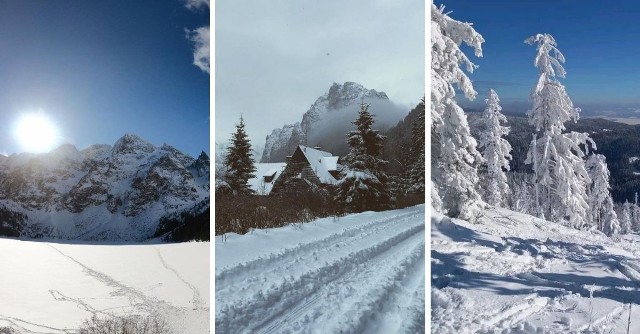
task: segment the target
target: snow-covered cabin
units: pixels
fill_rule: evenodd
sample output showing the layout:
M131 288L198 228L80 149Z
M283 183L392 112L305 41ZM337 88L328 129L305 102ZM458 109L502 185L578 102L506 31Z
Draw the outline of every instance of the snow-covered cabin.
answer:
M299 145L291 156L287 158L287 162L281 178L274 185L274 192L278 192L286 190L287 184L291 184L291 179L300 180L304 180L308 183L321 186L324 185L332 185L338 183L339 173L339 157L334 155L329 152L323 151L318 147L313 148Z
M254 190L257 195L269 195L272 190L274 184L281 175L283 170L285 169L286 163L282 162L278 163L255 163L256 172L254 173L255 177L248 180L248 183L252 190Z

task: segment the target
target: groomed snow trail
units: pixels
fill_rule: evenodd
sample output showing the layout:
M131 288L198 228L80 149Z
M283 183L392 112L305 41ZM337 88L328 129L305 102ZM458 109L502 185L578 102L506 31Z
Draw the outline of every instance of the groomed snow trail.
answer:
M327 218L300 226L258 231L243 236L231 235L225 242L218 236L216 240L216 263L215 328L218 333L424 333L425 240L424 205L404 209L377 213L370 212L351 215L337 219Z
M526 215L499 208L488 208L477 225L446 217L436 212L432 213L431 221L432 329L432 333L627 333L628 325L631 333L640 333L640 238L635 235L624 236L621 240L613 240L596 231L580 231Z

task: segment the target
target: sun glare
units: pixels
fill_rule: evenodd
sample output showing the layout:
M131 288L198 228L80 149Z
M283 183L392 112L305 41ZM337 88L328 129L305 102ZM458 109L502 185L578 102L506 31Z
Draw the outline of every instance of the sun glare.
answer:
M48 116L43 113L30 113L22 116L16 124L14 131L14 136L24 151L34 153L38 153L47 152L53 149L58 143L59 135L55 125Z

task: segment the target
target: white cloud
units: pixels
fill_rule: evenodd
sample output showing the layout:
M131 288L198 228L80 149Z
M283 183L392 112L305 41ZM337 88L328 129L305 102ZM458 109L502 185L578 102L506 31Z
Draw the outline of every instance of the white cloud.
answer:
M185 5L188 9L192 10L196 10L206 6L207 8L210 7L210 1L208 0L186 0L186 4Z
M188 36L190 40L194 42L195 46L194 55L194 64L206 73L210 73L210 26L198 28L192 31L188 31Z

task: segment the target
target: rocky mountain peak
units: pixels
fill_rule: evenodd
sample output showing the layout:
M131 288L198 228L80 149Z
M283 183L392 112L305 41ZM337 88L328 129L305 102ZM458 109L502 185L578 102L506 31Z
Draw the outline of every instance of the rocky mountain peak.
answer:
M343 133L335 135L337 131L345 131L357 114L358 105L362 102L375 104L377 108L376 113L380 116L385 116L385 120L393 125L403 117L403 113L398 113L397 107L393 106L386 93L367 88L356 82L347 81L342 84L333 83L327 92L319 97L302 116L302 121L294 124L285 125L279 129L274 129L271 134L267 137L260 162L283 162L286 156L291 154L297 145L331 144L343 138ZM346 144L336 144L338 148L342 150ZM329 134L329 130L334 133Z
M143 240L153 235L160 219L164 216L179 213L209 198L208 157L201 157L197 160L166 144L161 147L156 147L135 135L128 134L117 140L113 147L106 145L93 145L81 151L69 144L47 153L14 155L0 160L0 207L5 206L26 217L19 230L14 230L19 236L90 240L116 237L120 240ZM193 168L197 162L199 168Z
M113 147L113 153L116 154L146 153L151 153L155 150L155 146L139 137L133 134L126 134L117 140Z
M351 104L355 102L360 102L363 98L388 99L387 95L383 92L378 92L372 89L370 90L358 83L352 82L346 82L343 84L334 83L330 88L328 93L318 99L315 103L321 103L326 101L328 109L337 109Z

